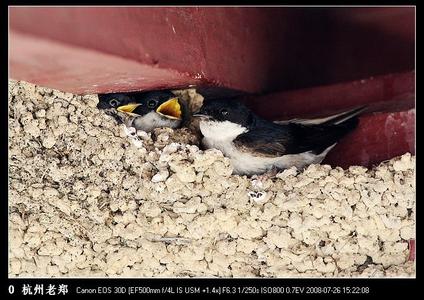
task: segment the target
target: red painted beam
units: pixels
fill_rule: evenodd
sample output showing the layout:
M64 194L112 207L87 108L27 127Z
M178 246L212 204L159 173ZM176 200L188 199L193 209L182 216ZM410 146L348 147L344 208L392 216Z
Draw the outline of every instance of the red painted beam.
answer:
M358 128L353 132L341 140L331 151L323 162L335 166L339 166L345 168L351 165L361 165L369 167L380 162L408 152L415 154L415 109L409 111L386 113L378 113L364 116L360 118L360 122Z
M182 74L171 70L162 69L116 56L78 47L74 47L49 40L37 38L16 32L10 35L9 51L14 54L10 56L10 77L17 80L23 80L44 86L55 88L59 90L76 94L107 93L118 91L133 91L185 87L191 84L194 85L201 84L200 80L192 78L186 74Z
M340 18L346 20L351 23L360 24L369 28L373 28L383 32L389 32L392 36L404 39L410 39L411 42L413 38L410 34L411 28L415 27L415 18L411 16L415 14L415 10L412 6L401 10L397 10L392 7L384 7L374 8L373 13L370 13L369 8L363 7L359 7L347 10L342 10L338 16ZM387 21L391 19L391 22Z
M94 8L78 7L57 7L53 8L35 7L12 7L10 11L10 25L13 30L73 46L94 50L99 53L110 54L163 70L170 70L192 79L200 80L208 85L221 87L248 92L259 92L269 87L269 68L279 57L281 53L263 54L272 52L276 42L280 50L289 28L288 23L295 17L281 10L246 8L239 8L153 7L98 7ZM77 73L85 73L85 79L95 81L90 76L97 77L90 69L86 68ZM132 83L124 90L136 90L139 86ZM23 50L28 57L33 57L31 48ZM103 70L103 64L97 64L96 69L106 74ZM51 86L56 87L57 82L51 77ZM49 64L49 60L43 60L42 64ZM10 51L12 58L16 53ZM76 86L77 91L82 89Z
M37 39L25 49L20 49L19 59L14 51L10 51L11 59L19 62L19 73L23 79L29 78L37 80L36 72L55 89L63 85L62 81L70 75L80 77L67 84L72 91L93 92L93 83L114 91L134 90L148 88L146 84L139 86L141 77L152 83L158 72L152 71L151 79L147 67L184 75L188 82L199 80L206 85L251 93L259 93L303 88L324 85L382 74L414 69L415 37L415 9L411 7L379 8L300 8L274 7L270 8L238 7L22 7L11 7L9 17L12 37L17 31L32 35ZM146 66L142 75L130 74L116 86L112 84L115 74L110 66L105 66L105 59L95 59L87 65L78 63L71 69L59 70L49 59L52 54L46 47L44 56L36 57L37 41L43 39L59 42L72 48L78 47L93 51L101 56L107 54L130 60ZM61 58L77 62L81 57L79 52L67 51L67 56ZM82 90L86 80L92 83L87 91ZM11 64L11 72L16 75L15 69L16 64ZM50 68L56 71L50 75L44 71ZM171 80L168 85L176 84ZM164 79L161 85L166 86Z
M415 107L415 72L404 72L406 73L391 74L360 80L325 86L257 96L246 97L242 99L245 103L259 115L268 119L279 120L302 117L313 117L326 116L354 107L364 105L368 105L368 112L397 111L407 110Z

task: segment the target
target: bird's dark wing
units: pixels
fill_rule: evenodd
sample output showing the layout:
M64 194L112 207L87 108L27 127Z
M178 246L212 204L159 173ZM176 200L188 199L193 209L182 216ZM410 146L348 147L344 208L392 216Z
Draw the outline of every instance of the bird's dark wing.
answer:
M239 151L246 152L252 152L265 157L276 157L284 155L290 150L292 137L287 127L270 123L265 126L259 126L245 133L238 136L233 142Z
M281 156L287 154L295 154L310 151L316 154L321 153L330 146L337 142L345 135L357 127L358 121L356 114L352 114L351 118L348 117L339 123L332 123L328 122L318 125L306 125L295 123L289 123L285 125L277 124L264 120L258 120L253 128L247 132L237 137L234 141L235 146L242 151L253 151L264 156L272 157Z

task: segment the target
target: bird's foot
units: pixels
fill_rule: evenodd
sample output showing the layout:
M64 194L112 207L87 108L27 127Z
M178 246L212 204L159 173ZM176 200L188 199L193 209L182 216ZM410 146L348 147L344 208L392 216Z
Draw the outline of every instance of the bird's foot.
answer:
M265 185L266 185L267 181L271 180L272 182L272 178L280 171L277 168L273 167L273 168L266 172L260 175L256 175L252 176L252 184L254 188L260 189L264 189Z
M267 172L262 175L268 176L268 178L272 178L276 176L280 170L278 168L274 167Z

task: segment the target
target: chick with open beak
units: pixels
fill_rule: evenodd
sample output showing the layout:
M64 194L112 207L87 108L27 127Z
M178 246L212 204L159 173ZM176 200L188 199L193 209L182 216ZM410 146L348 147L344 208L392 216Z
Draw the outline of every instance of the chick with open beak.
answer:
M153 91L153 92L118 94L111 94L98 96L100 100L98 108L114 108L119 112L125 113L129 118L125 125L134 127L138 130L142 130L147 132L151 131L155 128L162 127L179 128L188 120L188 113L187 104L179 99L176 95L169 91Z

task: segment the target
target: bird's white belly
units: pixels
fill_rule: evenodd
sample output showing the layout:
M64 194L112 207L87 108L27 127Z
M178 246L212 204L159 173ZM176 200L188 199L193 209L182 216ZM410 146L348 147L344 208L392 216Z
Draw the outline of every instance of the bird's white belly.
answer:
M215 148L223 152L226 157L230 158L233 168L233 174L242 175L252 175L265 173L273 168L282 169L286 169L294 166L301 169L311 164L320 163L325 157L329 150L335 146L335 144L329 147L324 151L317 155L309 151L297 154L289 154L278 157L271 157L255 156L255 155L237 150L232 141L226 140L215 140L205 137L203 140L203 144L208 148Z

